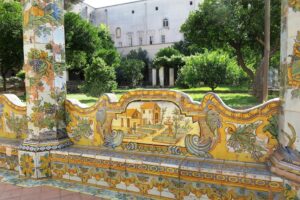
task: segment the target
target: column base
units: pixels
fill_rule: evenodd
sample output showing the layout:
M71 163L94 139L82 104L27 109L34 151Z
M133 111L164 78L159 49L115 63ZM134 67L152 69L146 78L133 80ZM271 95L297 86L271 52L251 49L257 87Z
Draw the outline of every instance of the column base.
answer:
M45 142L41 142L32 140L24 141L22 145L19 146L18 156L19 166L19 175L24 177L33 178L44 178L51 177L51 167L50 150L56 150L64 148L73 144L68 138L64 139L47 141Z
M69 146L73 144L72 143L69 138L64 138L66 139L54 140L44 142L28 140L28 141L25 140L22 145L19 146L20 151L21 150L33 152L40 152L54 150L61 149Z

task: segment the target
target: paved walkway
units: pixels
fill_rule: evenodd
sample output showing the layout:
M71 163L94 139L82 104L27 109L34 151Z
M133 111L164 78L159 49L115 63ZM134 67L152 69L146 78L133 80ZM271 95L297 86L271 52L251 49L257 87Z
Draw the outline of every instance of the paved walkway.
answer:
M50 187L46 186L42 186L29 188L26 188L5 183L0 183L0 200L101 200L101 198L93 196L78 193Z

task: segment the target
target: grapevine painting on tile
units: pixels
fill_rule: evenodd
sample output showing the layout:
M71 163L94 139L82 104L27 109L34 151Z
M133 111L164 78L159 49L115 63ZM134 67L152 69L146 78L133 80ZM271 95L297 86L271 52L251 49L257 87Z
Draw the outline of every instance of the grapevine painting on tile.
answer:
M63 76L65 69L65 40L64 36L63 1L24 0L23 4L24 8L24 54L25 60L24 69L26 72L27 109L27 114L29 118L28 124L29 134L29 140L36 140L43 139L52 140L66 137L65 130L65 121L64 103L66 96L66 82Z

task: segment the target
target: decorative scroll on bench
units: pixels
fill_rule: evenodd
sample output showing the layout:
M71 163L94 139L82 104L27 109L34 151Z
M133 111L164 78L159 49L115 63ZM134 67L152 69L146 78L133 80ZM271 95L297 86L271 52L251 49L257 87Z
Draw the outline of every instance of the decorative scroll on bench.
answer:
M270 156L277 146L277 117L279 110L279 99L272 100L260 106L255 107L251 109L241 111L232 109L226 106L218 96L212 93L208 93L204 98L201 103L193 101L190 97L183 93L170 90L135 90L124 94L118 102L114 95L103 95L94 106L87 108L83 107L78 102L71 100L67 101L66 105L68 116L68 125L67 129L69 136L76 145L89 146L96 146L125 151L138 152L150 152L156 154L166 154L240 161L251 162L264 162Z
M6 95L0 95L0 138L21 139L22 137L22 139L26 138L27 134L27 125L26 108L26 104L22 103L20 99L17 96L9 94L4 94Z

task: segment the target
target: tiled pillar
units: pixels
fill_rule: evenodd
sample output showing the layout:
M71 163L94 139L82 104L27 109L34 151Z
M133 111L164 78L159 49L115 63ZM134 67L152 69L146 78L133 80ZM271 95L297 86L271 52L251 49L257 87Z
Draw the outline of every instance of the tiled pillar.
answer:
M285 189L284 194L285 199L300 199L300 177L299 173L300 163L299 165L300 155L299 153L300 149L300 0L282 0L282 13L281 48L281 92L282 108L279 120L279 140L280 144L270 159L271 163L271 171L276 174L284 178L284 185Z
M24 45L24 69L26 73L26 91L27 95L26 99L27 105L28 130L28 136L20 147L19 157L20 167L20 175L37 178L49 176L48 166L49 150L62 148L71 144L66 133L64 101L66 97L65 62L64 13L63 8L64 0L23 0L23 14L24 18L23 23Z
M282 22L281 45L281 89L282 109L282 113L279 120L280 126L280 134L279 138L280 142L283 146L287 146L291 143L294 143L293 146L297 151L300 151L300 0L283 0L282 11Z

